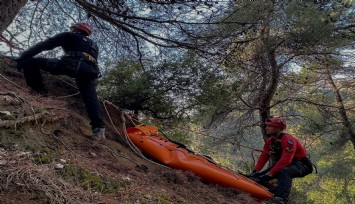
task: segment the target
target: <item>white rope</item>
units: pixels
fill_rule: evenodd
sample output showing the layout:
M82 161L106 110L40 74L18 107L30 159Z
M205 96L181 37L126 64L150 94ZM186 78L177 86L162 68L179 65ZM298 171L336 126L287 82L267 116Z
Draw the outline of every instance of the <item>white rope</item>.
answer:
M79 93L81 92L76 92L76 93L63 96L56 96L51 98L53 98L62 99L67 98L81 94Z
M0 76L6 80L8 82L12 84L21 89L26 89L17 84L13 82L1 74L0 75Z
M115 108L121 112L122 125L124 134L124 138L129 146L132 150L135 153L145 160L156 165L170 169L172 169L169 167L153 161L147 158L132 141L129 137L126 129L126 125L125 114L123 110L110 102L106 100L104 100L103 103L105 110L109 118L111 124L119 136L120 134L120 133L117 128L113 122L112 118L108 111L106 106L105 103L107 103L111 105ZM130 118L129 116L128 118Z

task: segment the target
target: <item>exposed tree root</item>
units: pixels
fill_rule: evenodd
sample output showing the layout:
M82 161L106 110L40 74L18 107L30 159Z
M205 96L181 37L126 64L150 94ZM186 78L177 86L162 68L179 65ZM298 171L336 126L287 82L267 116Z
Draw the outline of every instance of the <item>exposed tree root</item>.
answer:
M55 115L48 112L41 112L43 113L39 113L32 115L34 116L25 116L18 118L15 120L8 120L0 121L0 127L4 127L6 128L16 126L20 124L22 124L34 121L35 122L39 120L46 121L46 122L49 121L51 122L56 121L64 117L65 116Z
M0 104L5 105L3 106L15 105L19 105L23 102L21 98L16 95L15 93L11 92L0 92Z

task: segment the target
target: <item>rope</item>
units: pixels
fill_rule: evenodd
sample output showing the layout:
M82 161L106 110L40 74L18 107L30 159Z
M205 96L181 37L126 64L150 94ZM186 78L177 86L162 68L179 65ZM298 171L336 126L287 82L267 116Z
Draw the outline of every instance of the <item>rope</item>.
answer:
M134 152L145 160L149 162L166 168L171 169L171 168L161 164L153 161L144 156L142 153L134 144L130 139L126 130L126 123L124 110L120 108L112 103L106 100L103 100L103 105L108 116L111 124L119 136L120 135L121 135L119 131L113 122L112 118L108 111L106 106L105 103L107 103L111 105L122 113L121 117L122 121L124 135L127 143L132 150ZM39 125L40 130L42 134L51 134L49 133L45 133L42 126L39 123L36 118L34 113L35 113L34 109L30 103L31 102L26 101L21 98L24 101L29 105L34 117L35 122L38 127ZM24 88L11 81L1 74L0 75L2 77L8 82L12 84L21 89L25 89ZM74 96L81 93L79 92L73 94L65 96L60 96L55 98L65 98L73 96ZM74 85L72 85L64 80L63 80L58 77L57 78L63 81L76 88ZM133 120L129 116L125 115L129 118L133 124L135 124Z
M252 149L251 154L253 161L254 167L256 165L256 161L254 155L254 149L253 151Z
M124 112L125 110L121 108L109 101L100 97L98 98L104 102L102 103L106 103L108 104L115 108L117 110L121 112ZM126 115L128 119L130 119L131 122L136 126L137 126L135 122L131 119L132 118L128 116L130 115ZM125 117L124 120L125 122Z
M126 130L126 121L124 116L126 115L129 120L136 126L138 125L133 121L135 121L141 125L147 125L139 121L131 117L125 113L124 114L124 109L121 108L108 101L101 98L99 99L103 100L103 105L108 116L111 124L115 130L118 134L118 135L122 135L120 133L114 124L111 116L108 111L106 106L105 103L109 104L122 113L121 117L123 122L124 139L125 138L127 143L132 150L134 152L141 157L146 160L152 163L169 168L169 167L163 165L155 162L149 159L142 154L142 153L134 144L130 139ZM262 150L254 148L244 145L240 144L240 142L236 142L230 141L213 136L209 134L198 131L191 130L180 126L174 125L173 128L178 128L204 136L212 138L219 141L229 143L233 145L237 145L238 147L242 147L247 148L252 150L252 155L254 163L255 165L255 159L253 153L255 151L259 152L263 152ZM1 74L0 75L0 76L10 83L21 89L25 89L24 88L16 84L5 77ZM74 96L80 93L81 92L78 92L73 94L65 96L60 96L55 98L65 98L69 97ZM57 78L63 81L76 88L76 87L58 77ZM160 123L164 123L163 122L157 119L152 118L152 119ZM36 123L38 123L37 120Z
M222 169L224 169L234 173L235 179L236 177L239 181L240 179L238 177L238 176L242 176L244 175L240 175L240 173L233 170L227 167L222 166L218 164L211 158L210 158L207 156L200 154L198 155L202 157L205 159L209 162L213 164ZM165 134L160 130L159 131L160 133L169 140L173 142L175 141L172 140ZM185 147L189 152L190 150ZM255 158L254 160L254 166L255 164ZM195 152L191 152L194 154L195 154ZM238 146L239 148L240 151L240 146ZM179 144L178 142L177 144Z
M217 140L221 142L229 143L236 146L241 147L243 147L249 149L253 151L259 152L263 152L263 150L255 148L245 145L244 145L239 142L235 142L220 138L213 136L209 134L198 131L195 131L190 129L175 125L172 125L172 128L177 129L177 128L185 130L191 132L207 137L211 138L215 140ZM152 120L154 120L160 123L165 123L157 119L152 118ZM139 122L139 121L135 119L132 120L135 120Z
M6 80L8 82L12 84L18 88L21 89L25 89L25 88L13 82L1 74L0 75L0 76ZM81 94L79 93L81 92L76 92L76 93L68 95L62 96L57 96L52 98L64 99L62 98L67 98Z
M8 82L14 85L18 88L21 89L26 89L17 84L13 82L1 74L0 75L0 76L6 80Z
M251 151L251 155L253 160L254 167L256 163L254 152L258 152L261 153L265 151L255 148L245 145L241 144L240 142L236 142L230 141L213 136L209 134L198 131L190 130L190 129L175 125L172 125L172 128L177 129L177 128L192 132L207 137L212 138L219 141L231 144L238 147L239 151L241 146L242 147L252 150ZM155 121L162 124L163 122L157 119L153 118L150 119L155 120ZM131 120L135 120L141 124L145 125L147 125L142 122L141 122L136 119L132 119L131 117ZM223 168L228 170L234 172L234 171L228 168L219 166L221 167L219 168Z
M126 130L126 121L124 116L127 116L122 109L117 106L106 100L104 100L103 103L104 108L109 118L111 124L119 136L121 134L114 123L111 116L108 111L106 106L105 103L107 103L111 105L115 108L121 112L121 115L124 137L125 138L127 143L132 150L132 151L145 160L153 164L170 169L170 167L168 167L159 163L153 161L149 159L145 156L142 153L139 149L140 148L136 147L134 143L130 139ZM129 117L128 117L129 119L131 118Z
M76 92L76 93L63 96L56 96L52 98L64 99L62 98L67 98L81 94L79 93L81 92Z

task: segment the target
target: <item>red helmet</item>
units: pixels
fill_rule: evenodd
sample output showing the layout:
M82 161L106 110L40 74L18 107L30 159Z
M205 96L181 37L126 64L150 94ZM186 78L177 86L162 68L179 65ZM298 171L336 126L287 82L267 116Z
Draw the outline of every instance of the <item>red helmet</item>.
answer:
M74 28L78 30L82 31L88 35L88 36L92 34L93 26L89 25L88 23L80 22L81 23L76 23L71 26L70 28Z
M268 126L277 127L279 127L283 129L283 130L286 129L286 121L282 118L278 117L275 117L267 119L265 124Z

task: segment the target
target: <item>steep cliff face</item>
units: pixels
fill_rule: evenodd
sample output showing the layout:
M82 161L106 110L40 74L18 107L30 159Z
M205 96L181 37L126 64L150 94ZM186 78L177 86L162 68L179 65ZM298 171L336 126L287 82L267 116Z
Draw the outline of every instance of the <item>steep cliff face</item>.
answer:
M203 183L195 176L190 173L178 171L154 164L136 154L125 144L124 135L124 126L131 126L127 117L123 124L122 112L109 103L104 103L103 109L106 115L108 132L107 131L108 140L100 142L93 142L88 139L91 133L84 107L78 94L70 79L44 75L49 93L49 97L44 97L30 94L25 84L22 74L17 72L8 61L0 58L0 193L1 203L205 203L257 203L248 196L237 191L213 185Z

